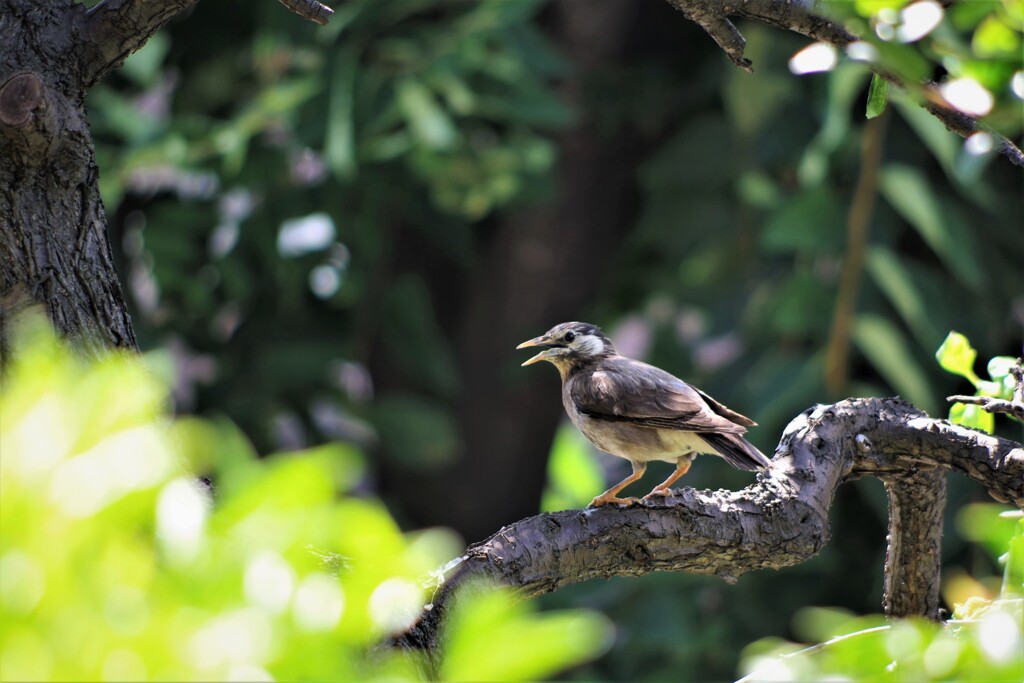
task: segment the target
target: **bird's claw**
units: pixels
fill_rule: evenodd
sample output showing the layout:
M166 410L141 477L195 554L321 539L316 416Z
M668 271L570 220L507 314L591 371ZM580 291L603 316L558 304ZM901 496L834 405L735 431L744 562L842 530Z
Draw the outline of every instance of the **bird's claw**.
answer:
M610 504L614 504L628 507L635 505L640 501L634 497L622 498L614 496L598 496L592 500L588 507L593 508L602 507Z
M656 488L642 498L643 501L649 501L657 499L664 498L672 494L672 490L668 488L662 489Z

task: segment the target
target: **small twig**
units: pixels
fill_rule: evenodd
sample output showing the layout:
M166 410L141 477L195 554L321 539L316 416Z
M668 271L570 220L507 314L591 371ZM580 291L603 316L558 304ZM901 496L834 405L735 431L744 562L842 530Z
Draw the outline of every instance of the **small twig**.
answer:
M978 396L958 395L948 396L946 400L950 402L958 402L966 404L977 405L987 412L993 414L1005 414L1017 420L1024 421L1024 366L1022 366L1022 359L1018 358L1014 365L1010 367L1009 372L1015 379L1015 386L1012 400L1007 400L989 396Z
M953 395L946 398L948 402L958 402L968 404L977 405L987 412L995 414L1005 414L1020 420L1024 421L1024 404L1016 401L1012 401L986 396Z

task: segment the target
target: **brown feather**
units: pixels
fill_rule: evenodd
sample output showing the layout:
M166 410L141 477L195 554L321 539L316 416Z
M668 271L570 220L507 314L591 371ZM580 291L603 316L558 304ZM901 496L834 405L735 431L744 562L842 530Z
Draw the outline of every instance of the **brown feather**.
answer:
M648 428L700 432L742 434L750 420L720 404L676 377L656 367L619 356L614 356L579 368L568 377L570 396L581 413L595 419L627 423Z

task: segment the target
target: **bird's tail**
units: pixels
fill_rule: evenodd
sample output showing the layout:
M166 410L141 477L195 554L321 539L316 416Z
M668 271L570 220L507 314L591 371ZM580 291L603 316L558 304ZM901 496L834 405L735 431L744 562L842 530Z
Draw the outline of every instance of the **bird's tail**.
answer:
M770 464L769 459L754 446L737 433L699 433L700 437L717 453L735 468L746 471L757 471L767 468Z

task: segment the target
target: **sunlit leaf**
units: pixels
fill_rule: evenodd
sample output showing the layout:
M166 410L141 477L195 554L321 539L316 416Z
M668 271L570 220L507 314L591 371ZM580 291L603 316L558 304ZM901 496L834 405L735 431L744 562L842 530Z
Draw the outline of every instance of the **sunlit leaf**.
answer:
M974 428L989 433L994 432L994 415L983 410L980 406L973 404L967 404L955 402L950 406L949 419L952 423Z
M941 367L949 372L965 377L976 385L979 380L973 369L977 353L965 336L955 331L951 331L936 352L935 356Z
M570 425L563 425L556 434L549 457L547 486L542 497L541 507L542 511L553 511L584 506L605 487L600 465L591 453L587 443L576 429Z
M998 15L990 15L976 30L974 34L972 44L977 56L984 58L1005 56L1019 58L1021 47L1021 35L1009 27L1004 22Z
M992 380L996 381L1000 381L1005 377L1009 375L1011 370L1017 363L1017 359L1010 356L995 356L989 360L987 367L987 371Z
M961 536L967 540L984 545L994 559L1006 552L1012 538L1019 533L1019 521L1002 514L1015 509L1006 506L989 503L973 503L963 507L956 513L956 527Z
M461 604L452 618L458 632L447 645L441 673L443 680L458 681L479 680L532 681L548 677L595 656L608 647L612 633L611 625L598 614L566 611L558 614L531 614L527 606L510 602L509 596L503 593L491 593L466 604ZM519 656L525 646L530 650L530 657Z

